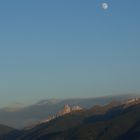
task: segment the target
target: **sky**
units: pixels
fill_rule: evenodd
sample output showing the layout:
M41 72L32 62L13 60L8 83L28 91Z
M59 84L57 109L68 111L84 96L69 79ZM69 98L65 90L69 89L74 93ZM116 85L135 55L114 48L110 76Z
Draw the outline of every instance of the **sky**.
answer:
M25 103L23 104L29 103L43 99L54 98L64 98L93 97L111 95L133 93L140 93L140 29L140 1L138 0L58 0L1 0L0 3L0 107L6 106L12 104ZM102 9L101 4L105 1L109 6L107 10Z

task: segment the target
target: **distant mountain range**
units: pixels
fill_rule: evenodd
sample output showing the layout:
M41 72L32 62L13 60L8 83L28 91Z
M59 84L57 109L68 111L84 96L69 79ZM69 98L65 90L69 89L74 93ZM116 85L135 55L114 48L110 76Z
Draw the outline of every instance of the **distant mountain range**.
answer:
M128 94L126 95L122 95L108 96L93 98L85 98L67 99L52 99L44 100L40 101L35 104L22 108L6 108L0 109L0 124L3 124L14 127L15 128L21 128L32 125L33 124L42 121L40 120L44 120L50 116L52 116L57 113L57 112L63 108L63 106L67 104L71 106L76 106L78 105L83 108L87 109L92 107L95 105L103 105L107 104L112 101L122 101L131 98L139 97L140 95L132 94Z
M140 140L140 98L128 98L130 99L120 100L113 100L109 103L104 105L95 105L92 107L87 109L80 106L76 106L65 104L59 111L55 114L56 116L48 121L40 122L31 128L27 129L18 130L7 126L1 125L0 126L0 140Z

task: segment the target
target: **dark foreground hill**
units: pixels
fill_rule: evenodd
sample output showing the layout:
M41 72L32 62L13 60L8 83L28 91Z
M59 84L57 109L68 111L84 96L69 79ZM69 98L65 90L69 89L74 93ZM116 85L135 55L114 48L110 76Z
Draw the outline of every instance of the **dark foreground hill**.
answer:
M84 110L80 111L72 112L66 115L57 118L47 123L43 123L26 132L17 140L140 140L140 102L139 100L135 102L129 102L124 104L120 104L116 102L113 102L107 105L103 106L96 106L88 110Z
M0 140L15 140L22 135L22 132L13 128L3 125L0 125Z

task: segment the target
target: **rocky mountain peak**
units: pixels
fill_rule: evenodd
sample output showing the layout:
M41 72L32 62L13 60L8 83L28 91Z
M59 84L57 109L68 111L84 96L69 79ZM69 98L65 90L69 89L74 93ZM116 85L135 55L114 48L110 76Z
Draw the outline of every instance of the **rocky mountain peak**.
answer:
M73 111L78 111L83 110L83 108L77 105L78 106L74 106L70 107L68 104L63 106L65 107L60 111L59 111L58 115L61 116L69 113Z
M46 123L51 121L52 120L56 119L56 118L64 115L70 113L74 111L78 111L83 110L83 108L77 105L78 106L72 106L72 107L67 104L65 105L64 105L63 109L59 111L56 115L50 116L45 120L40 121L40 123Z
M58 113L59 116L61 116L71 112L71 108L68 104L63 106L65 107L60 111Z

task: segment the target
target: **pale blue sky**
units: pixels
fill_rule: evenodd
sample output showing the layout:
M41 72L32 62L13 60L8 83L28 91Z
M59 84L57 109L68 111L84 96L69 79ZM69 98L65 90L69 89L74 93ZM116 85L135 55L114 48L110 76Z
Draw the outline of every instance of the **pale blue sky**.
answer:
M0 3L0 106L5 106L14 102L23 102L36 101L41 99L54 98L83 97L87 97L102 96L110 94L131 93L140 93L140 13L140 0L69 0L1 0ZM102 2L108 2L109 6L109 10L104 10L100 7Z

